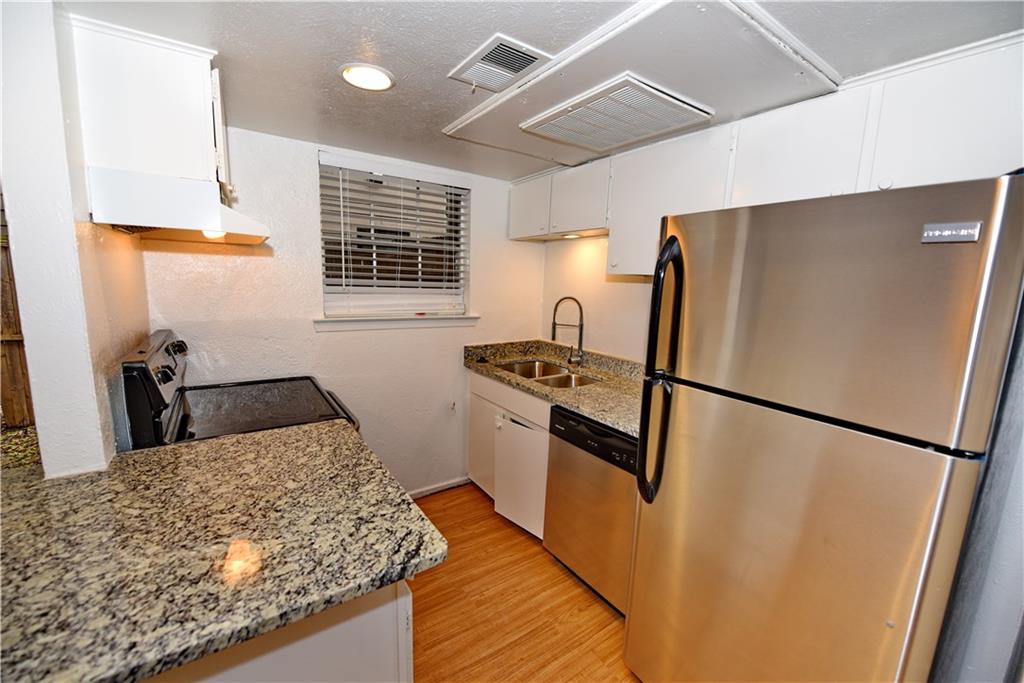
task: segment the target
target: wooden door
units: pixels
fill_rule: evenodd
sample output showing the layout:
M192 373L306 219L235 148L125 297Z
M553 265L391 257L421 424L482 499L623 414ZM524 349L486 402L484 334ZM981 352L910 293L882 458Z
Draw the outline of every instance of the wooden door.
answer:
M22 333L16 295L16 291L7 236L7 225L2 200L0 196L0 277L2 284L0 295L0 328L2 332L2 366L0 370L0 407L5 427L23 427L34 423L34 419Z

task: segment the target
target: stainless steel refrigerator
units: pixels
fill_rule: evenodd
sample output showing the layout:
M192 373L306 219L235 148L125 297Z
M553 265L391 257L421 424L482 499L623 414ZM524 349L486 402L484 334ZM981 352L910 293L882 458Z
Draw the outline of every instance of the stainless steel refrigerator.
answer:
M1024 176L1008 175L995 179L845 196L669 217L663 224L665 236L654 279L640 434L638 484L641 493L626 628L626 664L644 681L919 680L927 677L998 406L1024 279Z

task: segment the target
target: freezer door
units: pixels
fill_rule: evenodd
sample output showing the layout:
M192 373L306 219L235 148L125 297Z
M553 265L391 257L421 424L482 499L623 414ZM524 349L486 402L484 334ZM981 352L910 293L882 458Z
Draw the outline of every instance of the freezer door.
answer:
M668 405L663 477L654 502L640 505L627 616L626 663L644 681L881 680L924 679L931 662L977 478L978 464L680 385L673 385L671 401L658 400L658 409Z
M670 363L681 378L955 449L985 453L1004 372L1024 276L1024 176L1006 176L996 179L835 197L673 217L666 225L667 234L679 238L685 263L684 313L677 359Z

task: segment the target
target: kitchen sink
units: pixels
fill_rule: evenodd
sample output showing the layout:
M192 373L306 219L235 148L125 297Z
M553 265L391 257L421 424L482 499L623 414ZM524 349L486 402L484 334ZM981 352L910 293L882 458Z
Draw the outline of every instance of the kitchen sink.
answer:
M534 381L556 388L575 388L601 381L596 379L585 376L572 373L567 373L559 375L534 379Z
M495 366L499 369L507 371L528 379L533 379L552 376L563 375L569 373L569 369L561 366L542 361L524 361L502 364Z

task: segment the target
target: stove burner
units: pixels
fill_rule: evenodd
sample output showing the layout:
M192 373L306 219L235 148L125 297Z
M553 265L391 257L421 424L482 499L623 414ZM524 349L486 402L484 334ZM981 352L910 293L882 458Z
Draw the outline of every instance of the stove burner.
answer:
M151 447L191 439L198 439L335 419L346 419L358 429L360 424L333 392L325 391L313 377L305 376L194 386L185 385L188 345L169 330L158 330L150 336L147 347L131 354L122 361L125 403L132 449Z

